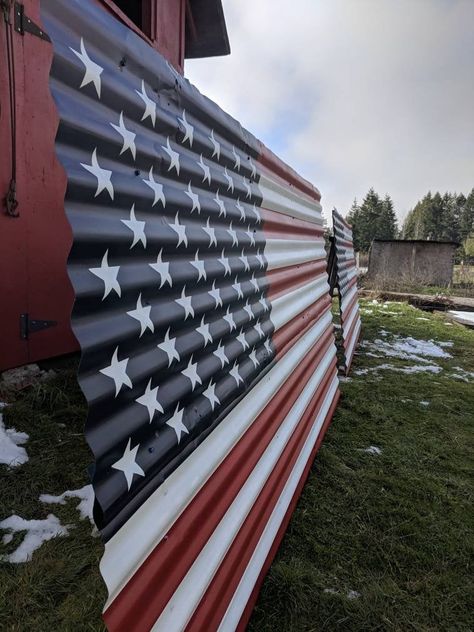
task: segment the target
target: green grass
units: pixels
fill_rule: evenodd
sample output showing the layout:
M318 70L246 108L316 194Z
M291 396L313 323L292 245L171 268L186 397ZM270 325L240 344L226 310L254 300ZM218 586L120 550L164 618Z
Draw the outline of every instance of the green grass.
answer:
M249 626L249 632L306 632L323 630L472 631L474 585L472 574L474 512L472 478L473 470L474 380L468 383L452 377L458 367L474 372L474 332L458 325L447 326L443 317L424 313L401 303L385 307L363 302L364 341L380 338L380 330L404 336L453 342L450 359L434 359L443 369L440 374L375 371L359 376L356 371L387 363L407 367L409 361L393 358L384 359L367 356L363 346L354 361L351 380L343 382L341 401L284 539L266 580ZM45 543L28 564L0 566L0 629L7 632L104 630L99 616L106 594L97 566L103 550L99 538L92 538L90 523L79 521L74 500L64 506L39 504L40 493L56 494L83 486L87 481L86 468L92 458L81 434L86 410L74 376L73 360L53 380L25 391L4 411L6 425L31 434L26 447L31 461L13 470L1 469L2 483L0 494L1 519L14 512L26 518L43 518L52 511L65 524L75 524L69 536ZM379 457L363 452L370 444L382 448ZM3 550L10 553L18 543L18 537ZM348 592L355 591L360 595L350 600Z

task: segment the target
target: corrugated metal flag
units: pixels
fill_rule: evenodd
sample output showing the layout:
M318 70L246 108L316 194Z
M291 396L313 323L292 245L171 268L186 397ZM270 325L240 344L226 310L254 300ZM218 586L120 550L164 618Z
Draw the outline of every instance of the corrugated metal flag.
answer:
M85 433L95 458L96 522L106 543L101 569L110 594L103 614L110 630L230 630L244 625L259 584L279 542L338 398L335 350L327 278L319 192L266 149L238 123L184 80L156 51L90 1L43 0L43 20L55 48L50 85L60 116L56 150L69 180L64 204L75 236L68 267L76 295L72 326L83 350L79 380L90 407Z
M333 263L335 270L335 281L338 289L341 327L341 334L342 342L341 349L343 361L342 368L347 375L349 371L360 333L361 324L358 301L356 260L354 253L352 228L337 211L333 209L334 253Z

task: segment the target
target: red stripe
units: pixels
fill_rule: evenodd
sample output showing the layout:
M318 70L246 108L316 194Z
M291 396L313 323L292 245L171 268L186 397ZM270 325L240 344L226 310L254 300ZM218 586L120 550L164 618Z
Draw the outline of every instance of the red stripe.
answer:
M324 229L316 224L282 214L262 207L260 213L264 223L263 226L266 239L321 239L324 233Z
M273 334L272 341L276 350L276 360L280 359L291 347L300 338L306 333L323 314L330 308L331 300L326 293L321 298L312 305L301 312ZM329 325L326 336L333 338L333 326Z
M293 186L308 196L313 201L320 202L321 196L319 190L306 180L274 154L274 153L261 143L260 148L261 154L259 158L259 163L268 171L268 175L274 180L280 179L281 183L289 189Z
M280 424L298 397L307 381L332 343L332 337L323 336L315 344L291 376L268 404L249 429L173 525L166 538L159 543L105 612L103 616L110 631L145 632L151 628L221 519L271 440Z
M267 292L267 296L270 301L281 295L287 294L290 291L307 284L323 274L327 277L326 267L328 263L324 260L317 260L309 262L277 269L267 270L266 277L269 286Z
M257 545L279 498L301 452L335 374L335 362L328 370L322 383L312 398L291 438L244 523L239 531L187 627L185 632L198 632L216 630L224 615L235 591Z
M330 424L340 396L340 391L338 390L335 396L313 450L285 516L264 564L258 579L255 584L254 588L237 627L235 632L244 632L249 619L258 597L261 586L284 536L304 485L308 477L309 472L327 430Z

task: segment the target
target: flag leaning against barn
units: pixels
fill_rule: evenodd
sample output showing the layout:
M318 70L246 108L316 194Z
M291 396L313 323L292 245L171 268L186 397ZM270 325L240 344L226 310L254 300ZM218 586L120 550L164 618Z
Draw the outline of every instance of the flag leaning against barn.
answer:
M341 342L342 370L347 374L350 368L361 329L361 324L358 301L356 260L354 252L352 228L334 208L333 213L333 230L334 234L331 260L334 272L334 282L338 290L341 329L340 334ZM332 279L331 270L329 274Z
M319 192L283 163L233 119L181 77L156 51L90 0L42 0L43 21L54 47L50 84L60 119L55 148L69 180L64 205L75 237L67 268L77 297L71 323L83 351L78 379L90 406L85 435L94 455L95 520L106 544L100 568L110 594L103 615L110 631L234 630L245 626L263 577L281 539L317 449L332 416L339 395L334 338L327 279Z

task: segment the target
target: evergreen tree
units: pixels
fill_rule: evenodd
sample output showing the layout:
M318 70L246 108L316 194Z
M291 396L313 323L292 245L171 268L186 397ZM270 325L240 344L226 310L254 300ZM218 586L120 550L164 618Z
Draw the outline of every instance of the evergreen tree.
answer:
M376 239L396 239L398 231L396 215L394 209L393 202L389 195L387 194L384 199L381 206L381 211L378 220L378 224L376 234Z
M464 202L461 206L459 216L459 227L460 241L464 242L472 233L474 230L474 187L466 198L464 198Z

